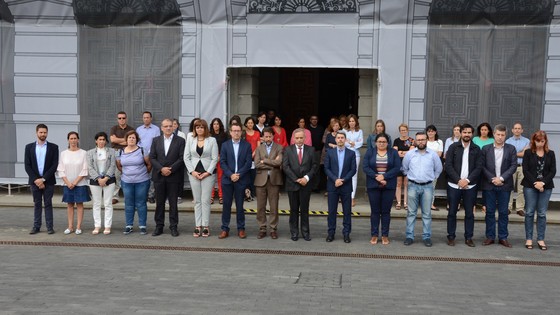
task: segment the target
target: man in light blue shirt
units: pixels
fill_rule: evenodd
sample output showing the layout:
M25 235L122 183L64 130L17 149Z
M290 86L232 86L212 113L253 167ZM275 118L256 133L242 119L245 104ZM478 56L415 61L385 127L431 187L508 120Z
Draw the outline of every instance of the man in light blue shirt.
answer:
M160 129L152 123L153 118L152 113L148 111L144 111L142 117L143 121L143 125L136 128L136 131L139 135L140 140L138 144L144 151L146 155L149 155L151 148L152 143L154 138L160 136ZM151 179L150 183L150 187L148 191L148 202L155 203L155 190L153 181Z
M425 132L417 132L415 138L415 149L408 151L403 159L402 170L408 179L408 208L405 245L411 245L414 241L414 228L418 207L420 206L422 211L423 231L422 238L425 246L432 247L431 234L431 208L432 198L434 191L432 183L438 178L442 171L442 165L439 157L436 152L427 148L427 136Z
M514 192L511 195L509 201L508 208L510 213L515 209L518 215L524 217L525 215L524 209L525 203L523 192L523 187L521 183L524 177L522 167L522 163L524 151L529 148L530 144L530 140L527 138L522 136L523 128L521 123L517 122L513 126L512 130L513 136L507 139L505 143L513 145L516 149L517 155L517 167L515 172L513 176L514 186L515 190L517 190L517 197L514 198ZM514 209L513 205L513 201L515 198L516 202L516 205Z

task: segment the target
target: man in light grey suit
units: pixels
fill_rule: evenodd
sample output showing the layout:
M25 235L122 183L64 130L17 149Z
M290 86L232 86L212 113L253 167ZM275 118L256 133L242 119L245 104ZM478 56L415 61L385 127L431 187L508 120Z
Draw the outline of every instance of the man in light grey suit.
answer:
M165 203L167 198L169 204L169 219L171 234L174 238L180 234L177 229L178 221L178 211L177 202L179 190L179 183L183 182L184 170L183 155L185 147L185 140L173 134L172 119L164 119L160 125L164 135L154 138L153 140L149 156L152 164L152 179L154 183L156 195L156 209L154 217L156 224L156 228L152 235L157 236L162 234L165 220Z

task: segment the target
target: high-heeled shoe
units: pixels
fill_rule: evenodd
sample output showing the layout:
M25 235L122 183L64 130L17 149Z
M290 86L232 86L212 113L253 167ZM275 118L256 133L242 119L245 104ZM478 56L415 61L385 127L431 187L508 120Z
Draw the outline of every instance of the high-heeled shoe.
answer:
M537 243L537 244L539 248L539 249L544 251L547 250L547 245L543 242L542 244L538 242Z
M98 227L96 227L92 232L93 235L98 235L99 233L100 228Z
M210 235L209 228L210 227L206 226L202 229L202 237L209 237Z
M196 227L195 228L195 229L193 233L193 237L197 238L201 236L201 228L202 227L198 226Z
M111 234L111 228L105 228L103 232L104 235L108 235Z
M530 243L529 241L525 243L525 247L528 249L533 249L533 245L531 241Z

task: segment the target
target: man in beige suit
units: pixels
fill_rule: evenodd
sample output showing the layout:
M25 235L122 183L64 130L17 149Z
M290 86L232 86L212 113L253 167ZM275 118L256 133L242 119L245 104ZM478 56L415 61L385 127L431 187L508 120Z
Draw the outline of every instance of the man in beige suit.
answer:
M254 158L254 162L257 170L255 181L257 201L257 222L259 226L258 240L264 238L267 234L267 224L266 211L267 197L270 207L270 214L268 220L268 225L271 230L270 235L272 239L277 239L279 189L283 184L283 177L281 168L282 164L282 146L272 141L273 139L273 131L271 127L267 127L263 129L264 143L259 146L256 150Z

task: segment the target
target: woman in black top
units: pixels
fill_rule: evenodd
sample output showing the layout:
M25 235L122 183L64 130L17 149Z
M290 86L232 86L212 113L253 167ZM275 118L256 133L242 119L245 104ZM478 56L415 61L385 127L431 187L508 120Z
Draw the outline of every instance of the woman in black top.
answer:
M214 118L211 122L210 135L215 138L218 146L218 161L216 169L217 177L217 182L219 202L221 205L223 202L223 197L221 181L223 173L219 161L219 152L221 152L221 147L223 142L227 140L227 135L223 123L220 118ZM213 204L215 195L215 189L212 189L210 203Z
M525 247L529 249L533 249L533 244L532 240L533 234L533 225L535 210L537 213L537 244L541 250L548 250L544 241L546 226L546 213L554 184L553 180L556 173L556 163L554 151L549 150L547 134L543 131L537 131L532 135L529 149L525 150L522 165L523 173L524 177L522 181L523 191L525 199L525 222L526 240Z

